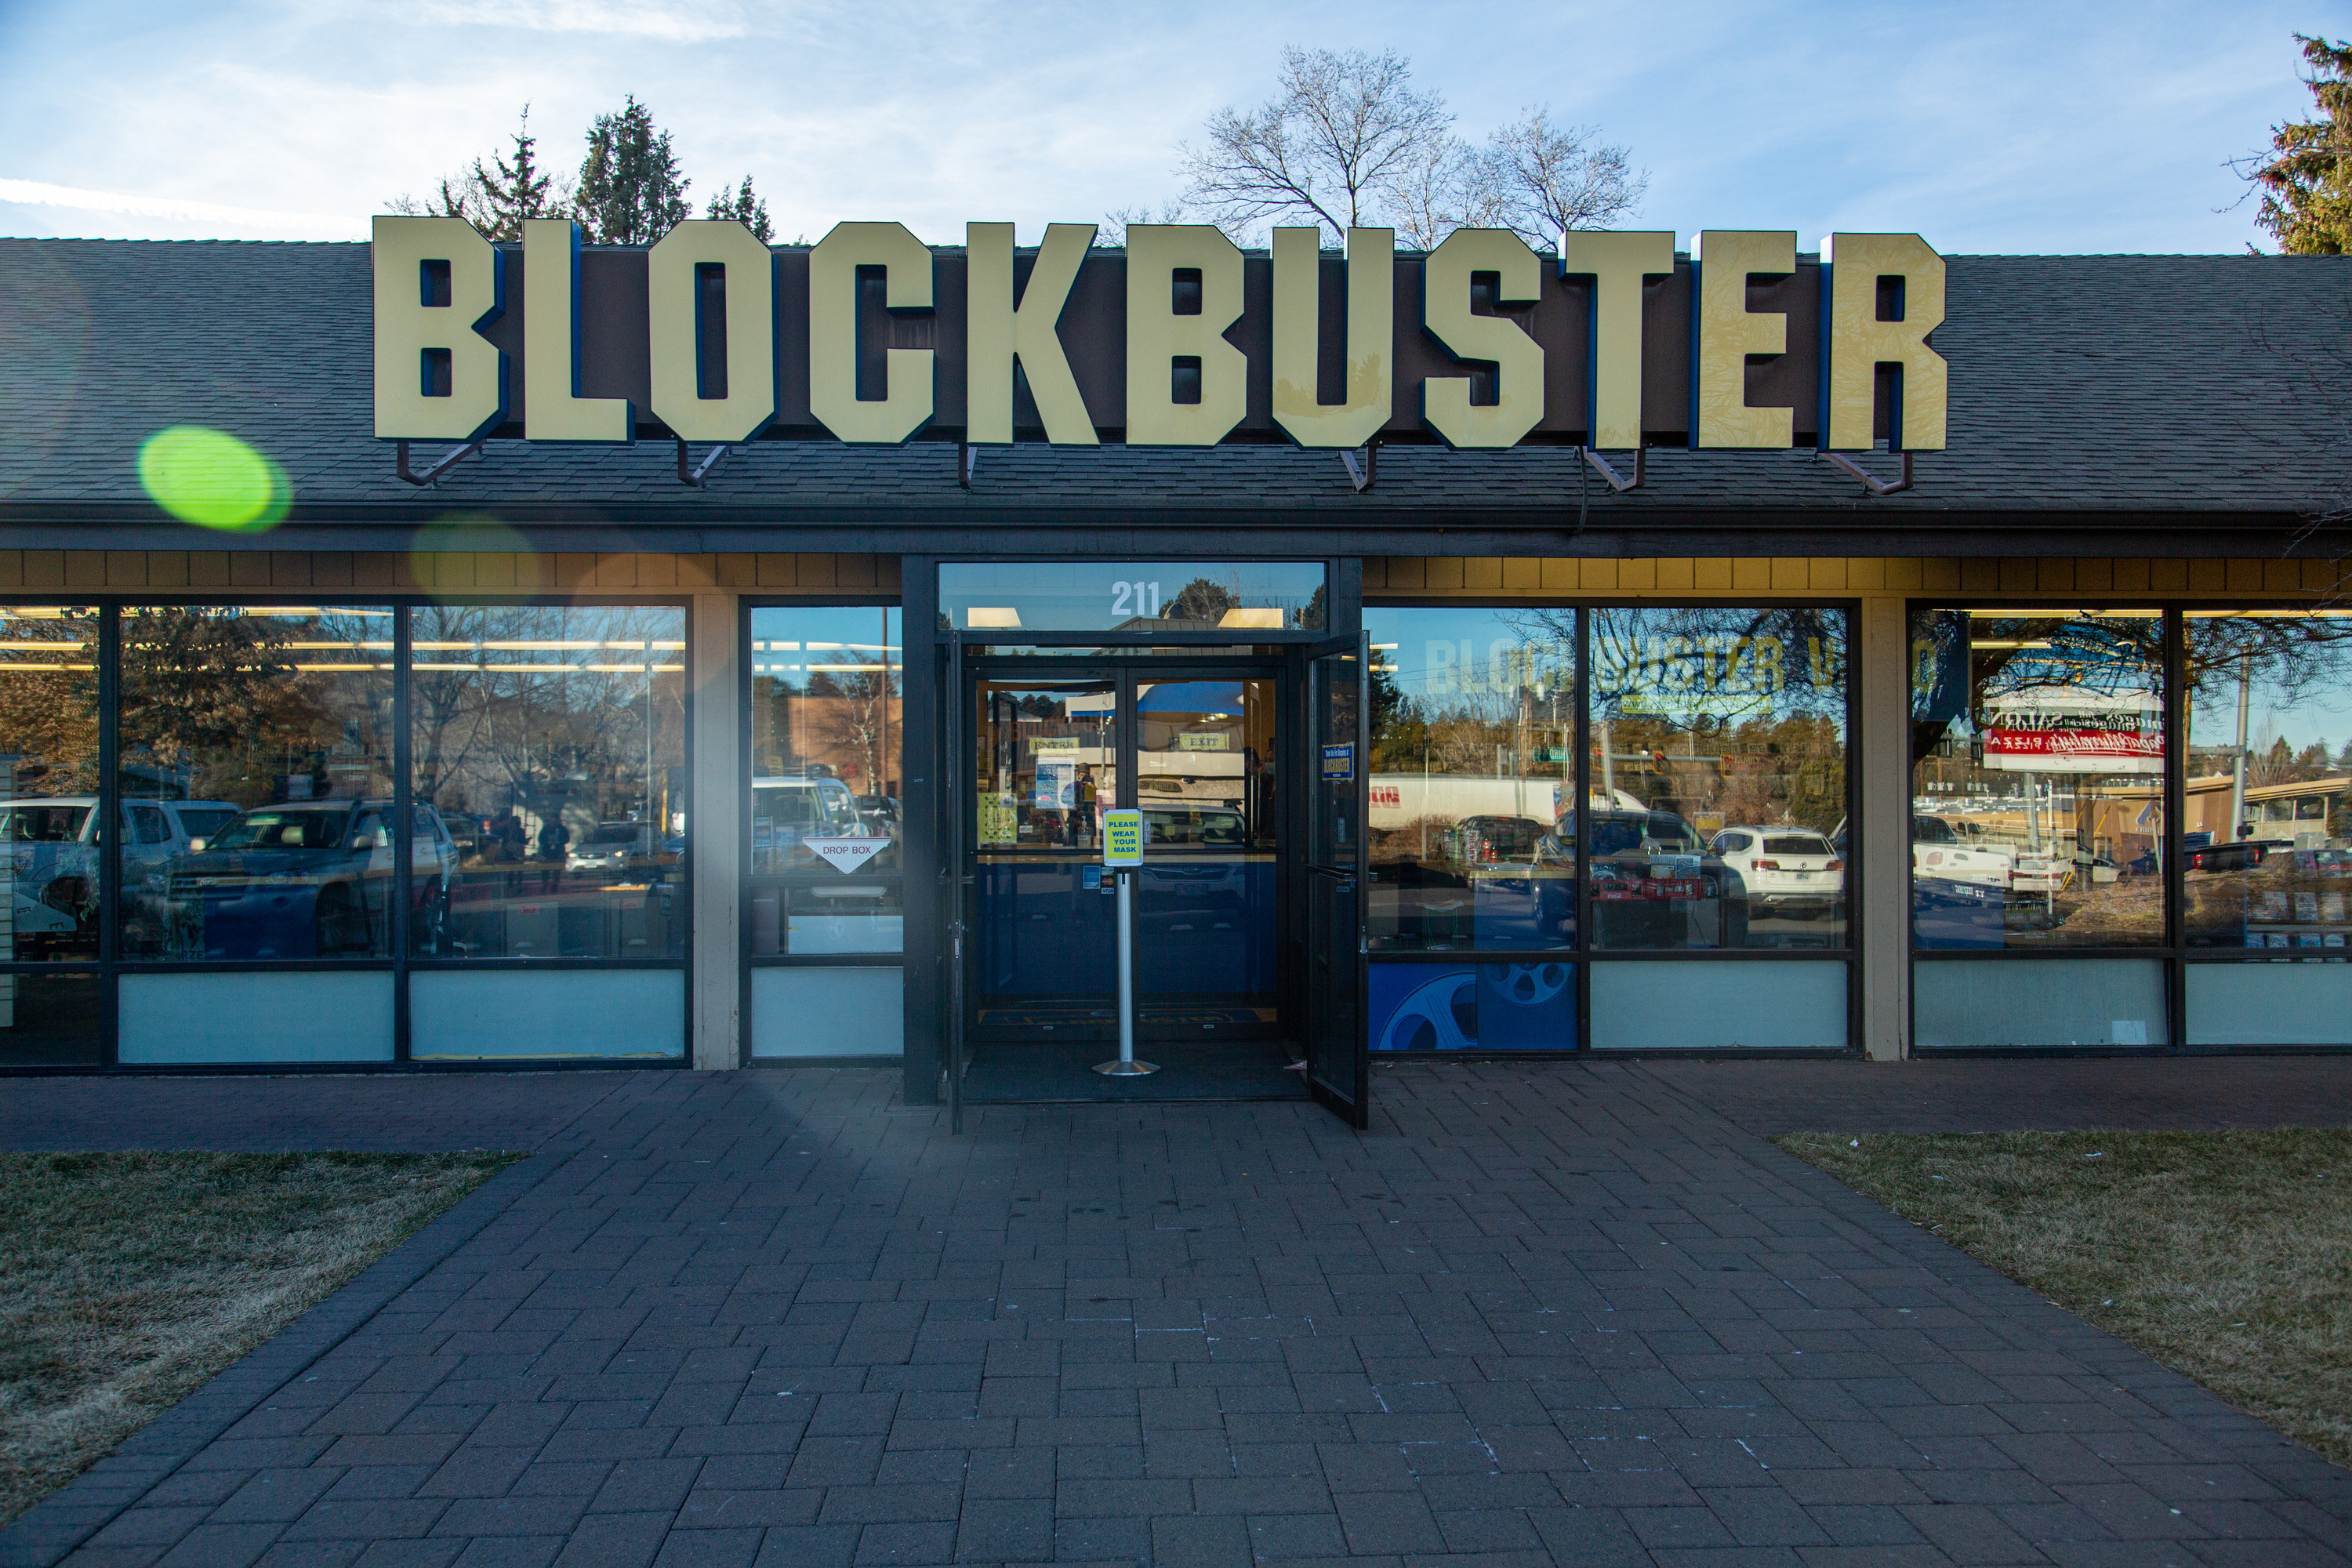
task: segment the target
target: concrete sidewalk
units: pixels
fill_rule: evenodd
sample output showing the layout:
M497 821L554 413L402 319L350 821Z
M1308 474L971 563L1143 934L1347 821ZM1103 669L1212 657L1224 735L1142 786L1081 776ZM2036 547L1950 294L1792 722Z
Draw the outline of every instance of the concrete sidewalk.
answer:
M121 1568L744 1568L950 1562L1229 1564L1323 1559L1513 1563L2342 1563L2352 1541L2352 1477L1779 1152L1673 1086L1703 1064L1413 1064L1381 1073L1376 1129L1361 1138L1307 1105L986 1110L956 1139L940 1111L898 1106L887 1070L620 1076L516 1167L0 1539L0 1563Z

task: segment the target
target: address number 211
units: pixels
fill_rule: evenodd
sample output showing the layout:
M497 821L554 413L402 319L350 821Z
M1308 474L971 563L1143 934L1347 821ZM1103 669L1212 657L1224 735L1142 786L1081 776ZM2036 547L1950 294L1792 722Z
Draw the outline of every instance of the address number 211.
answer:
M1160 611L1160 584L1156 581L1116 581L1112 596L1110 614L1116 616L1156 616Z

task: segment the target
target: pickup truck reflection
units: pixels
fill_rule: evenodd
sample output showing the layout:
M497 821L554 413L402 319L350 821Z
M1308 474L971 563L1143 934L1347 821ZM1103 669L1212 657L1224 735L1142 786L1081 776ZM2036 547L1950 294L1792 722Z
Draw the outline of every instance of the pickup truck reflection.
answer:
M166 958L244 960L383 956L390 952L394 863L392 802L362 799L287 804L252 808L211 838L201 850L173 858L163 876L159 894ZM446 921L456 849L436 813L419 807L412 888L412 919L420 933L436 932Z

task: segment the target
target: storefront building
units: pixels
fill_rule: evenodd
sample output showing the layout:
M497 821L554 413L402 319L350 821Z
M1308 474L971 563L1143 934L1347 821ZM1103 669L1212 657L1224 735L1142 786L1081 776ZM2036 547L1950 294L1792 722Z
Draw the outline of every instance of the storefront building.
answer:
M577 251L561 223L499 248L446 220L386 220L371 247L0 241L0 847L13 876L0 979L0 1065L19 1071L902 1063L909 1101L1312 1095L1360 1121L1378 1057L1427 1053L1958 1054L2343 1048L2352 1040L2352 605L2341 585L2345 398L2297 329L2338 318L2347 274L2336 258L1941 258L1910 237L1836 237L1831 266L1776 235L1576 236L1566 261L1498 236L1402 256L1376 230L1226 258L1212 230L1136 228L1120 252L1058 226L1033 250L995 225L935 251L884 224L772 252L730 224L691 224L652 251ZM1097 837L1108 807L1140 806L1152 838L1137 898L1139 1037L1164 1070L1139 1090L1088 1072L1116 1035L1112 910Z

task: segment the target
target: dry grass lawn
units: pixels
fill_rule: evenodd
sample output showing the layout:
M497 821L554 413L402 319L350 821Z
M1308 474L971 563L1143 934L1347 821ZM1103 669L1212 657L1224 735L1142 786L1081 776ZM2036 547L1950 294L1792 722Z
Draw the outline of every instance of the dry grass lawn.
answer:
M0 1523L15 1517L298 1317L520 1154L472 1152L432 1155L161 1153L0 1154Z
M1776 1140L1788 1150L2332 1459L2352 1466L2352 1130L2209 1132L2095 1132L1846 1137L1808 1133Z

